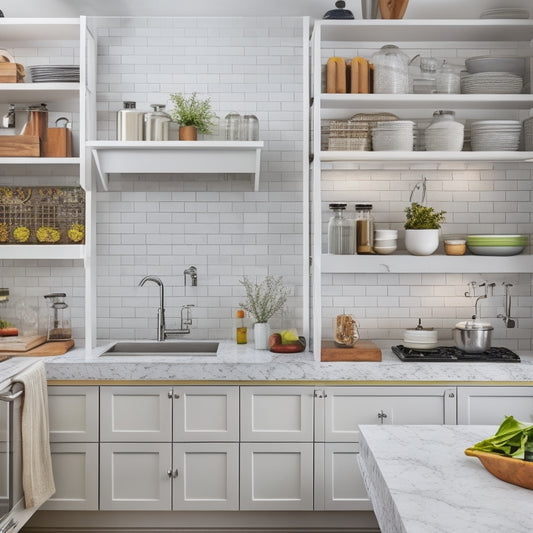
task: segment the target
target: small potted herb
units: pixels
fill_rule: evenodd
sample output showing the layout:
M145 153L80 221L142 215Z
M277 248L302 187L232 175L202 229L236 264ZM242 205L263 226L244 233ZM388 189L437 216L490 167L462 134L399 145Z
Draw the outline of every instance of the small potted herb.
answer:
M216 115L211 106L209 98L203 100L198 98L197 93L193 92L189 97L179 93L170 94L170 99L174 108L170 110L170 114L173 121L179 124L179 140L197 140L197 133L204 134L210 134L215 125L214 121Z
M414 255L430 255L437 250L439 243L439 231L441 224L445 222L445 211L436 211L431 207L421 205L415 202L405 209L406 215L406 221L404 225L405 231L405 242L407 250Z
M254 340L256 349L268 349L268 341L270 334L270 329L268 321L275 314L283 309L291 290L283 286L282 280L282 276L277 277L269 275L260 283L250 281L246 276L239 282L244 286L246 294L246 300L238 305L250 314L255 319L254 330Z

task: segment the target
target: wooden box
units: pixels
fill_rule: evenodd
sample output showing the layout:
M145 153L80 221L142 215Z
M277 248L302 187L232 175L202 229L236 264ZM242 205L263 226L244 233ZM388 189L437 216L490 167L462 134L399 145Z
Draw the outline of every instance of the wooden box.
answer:
M43 157L72 157L72 132L71 128L61 127L55 128L47 128L47 139L43 146Z
M0 83L22 83L24 80L24 69L22 65L16 63L6 62L2 62L0 65Z
M378 346L374 342L366 340L359 340L355 346L351 348L341 347L337 346L333 341L322 341L321 352L321 361L382 361L382 353Z
M0 157L40 157L40 141L38 136L10 135L0 135Z

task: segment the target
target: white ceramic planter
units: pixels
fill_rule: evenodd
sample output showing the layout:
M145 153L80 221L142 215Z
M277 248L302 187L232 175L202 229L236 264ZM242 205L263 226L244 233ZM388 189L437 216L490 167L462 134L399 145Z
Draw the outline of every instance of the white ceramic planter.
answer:
M254 323L254 339L255 349L260 350L265 350L269 349L269 337L271 332L270 327L268 323Z
M414 255L424 256L433 254L437 249L439 245L439 229L407 229L405 232L405 245L408 252Z

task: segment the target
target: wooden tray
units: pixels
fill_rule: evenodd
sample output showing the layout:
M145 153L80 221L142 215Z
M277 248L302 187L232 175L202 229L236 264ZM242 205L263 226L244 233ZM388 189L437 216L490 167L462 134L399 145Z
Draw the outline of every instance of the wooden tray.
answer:
M45 335L35 335L31 336L23 336L11 337L0 339L0 354L7 352L26 352L46 342L47 336Z
M0 157L40 157L40 141L38 136L14 135L0 135Z
M361 340L352 348L347 348L339 347L332 341L323 341L321 348L321 361L382 361L382 353L378 346L374 342L366 340Z
M24 69L22 65L12 62L0 62L0 83L19 83L24 82Z
M46 342L26 352L21 352L13 353L10 355L19 356L37 357L54 356L61 355L66 353L70 349L74 346L74 341L72 338L71 340Z

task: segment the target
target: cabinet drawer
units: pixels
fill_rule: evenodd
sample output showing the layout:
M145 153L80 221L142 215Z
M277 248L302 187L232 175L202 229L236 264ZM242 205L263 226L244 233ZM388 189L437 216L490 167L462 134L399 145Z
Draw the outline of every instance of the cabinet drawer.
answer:
M262 441L297 442L313 441L313 421L314 387L277 387L267 386L265 387L241 387L241 441Z
M111 387L103 386L100 391L101 411L100 421L101 427L101 442L171 442L171 430L172 390L168 387L136 386L123 386Z
M97 386L48 386L49 419L50 442L98 442L98 425L99 399Z
M76 511L85 510L98 510L98 443L51 443L51 449L53 472L56 491L51 497L40 509L46 510Z
M212 441L227 442L237 442L239 438L239 392L238 387L210 386L194 386L190 387L174 387L173 420L173 442L208 442Z
M326 442L359 442L358 424L456 424L456 389L441 387L331 387L326 389L325 414L325 433L324 438ZM323 440L317 435L317 441Z

